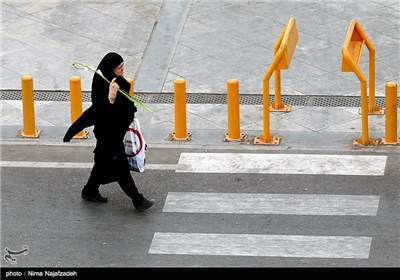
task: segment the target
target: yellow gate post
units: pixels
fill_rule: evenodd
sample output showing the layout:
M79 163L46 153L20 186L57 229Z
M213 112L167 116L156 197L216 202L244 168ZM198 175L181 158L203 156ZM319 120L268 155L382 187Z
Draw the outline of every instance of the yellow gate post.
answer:
M382 137L381 144L386 145L400 145L400 139L397 135L397 84L394 82L387 82L386 85L386 108L385 131L386 129L385 137Z
M186 132L186 81L183 79L176 79L174 82L174 92L175 114L175 132L169 137L173 140L186 141L191 139L191 134Z
M279 50L282 46L287 49L285 55L285 56L276 69L274 69L274 85L275 93L274 100L270 107L270 111L277 112L291 112L291 105L284 104L281 100L281 76L280 69L288 69L292 55L293 55L298 39L298 34L296 26L295 18L290 18L288 22L276 43L274 47L274 55L276 56ZM289 33L291 33L289 38L284 39L287 29Z
M71 119L71 123L75 122L82 114L82 103L81 82L81 78L78 76L73 76L71 77L70 78L70 99ZM81 131L72 137L75 139L84 139L88 138L88 132L86 131Z
M22 96L23 118L23 128L20 132L20 136L26 138L38 138L41 132L40 130L35 130L35 123L34 102L33 79L31 75L25 75L21 77L22 89Z
M375 115L381 115L385 113L381 106L376 105L375 98L375 48L370 41L371 40L366 40L366 44L369 51L369 97L368 114ZM360 26L361 32L363 32L362 28ZM365 37L366 35L364 31Z
M280 138L270 135L270 120L269 81L275 70L275 83L278 87L277 94L275 101L276 107L285 107L283 103L280 102L280 74L279 70L284 69L288 69L298 40L298 34L294 17L290 18L279 38L276 46L279 46L270 65L265 74L263 80L263 125L264 131L262 135L254 139L254 144L276 145L280 145ZM283 110L287 112L287 109Z
M238 80L234 79L229 79L227 82L227 95L228 117L228 133L225 134L224 141L228 142L231 141L243 141L246 134L240 133L240 129L239 98L239 84Z
M371 102L374 101L374 71L374 48L369 39L356 20L351 20L348 29L342 48L342 72L354 72L360 81L361 99L362 130L362 138L353 141L353 145L364 146L377 146L378 141L368 137L368 118L369 108L374 109L376 106ZM367 80L359 68L358 65L360 61L362 49L365 43L370 51L370 79L373 79L372 88L370 88L370 106L368 105Z

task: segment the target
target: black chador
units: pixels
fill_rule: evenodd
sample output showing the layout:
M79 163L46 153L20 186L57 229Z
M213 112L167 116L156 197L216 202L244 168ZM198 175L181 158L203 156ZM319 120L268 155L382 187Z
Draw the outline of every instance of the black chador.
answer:
M135 207L139 210L143 210L149 208L154 203L144 198L139 192L131 175L123 143L124 136L130 124L133 120L137 110L136 106L121 93L117 94L114 102L111 104L108 98L109 92L109 82L103 79L99 74L95 73L93 78L91 95L92 105L70 126L63 139L64 142L69 142L74 136L85 128L94 125L93 131L96 138L96 146L94 150L94 165L88 180L82 191L82 197L88 200L100 202L106 202L107 198L101 196L99 190L100 185L113 182L117 182L125 193L131 198ZM122 63L123 59L119 54L111 52L106 55L101 61L97 67L108 81L112 81L114 78L119 87L127 92L130 90L130 84L123 76L117 77L113 70ZM146 208L142 209L143 203L150 203L151 205Z

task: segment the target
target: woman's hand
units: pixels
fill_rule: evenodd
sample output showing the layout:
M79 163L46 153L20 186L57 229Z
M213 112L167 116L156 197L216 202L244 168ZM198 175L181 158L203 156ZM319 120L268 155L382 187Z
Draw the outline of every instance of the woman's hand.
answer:
M111 82L110 82L108 98L110 103L113 104L115 100L117 93L119 89L119 85L115 82L116 78L113 78Z

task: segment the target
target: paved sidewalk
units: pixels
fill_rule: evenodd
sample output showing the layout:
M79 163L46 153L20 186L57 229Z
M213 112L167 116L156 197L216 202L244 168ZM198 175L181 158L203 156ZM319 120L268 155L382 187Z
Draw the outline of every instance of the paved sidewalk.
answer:
M223 104L187 104L187 132L192 134L191 141L174 141L170 139L171 133L175 132L174 113L174 105L166 104L148 104L155 111L152 113L139 109L137 116L141 120L141 125L147 144L152 147L195 147L228 149L281 150L288 150L293 149L335 151L341 150L356 151L376 151L390 149L400 153L399 146L382 146L361 148L353 145L353 140L361 138L361 117L358 112L359 108L351 107L328 107L292 106L292 111L288 113L276 112L270 114L271 135L281 138L280 145L254 145L254 138L263 134L263 116L262 105L240 105L240 129L246 136L243 141L224 142L225 135L228 131L227 106ZM15 100L2 100L3 122L1 134L3 144L11 144L80 145L94 146L95 140L91 127L87 130L89 134L87 139L74 139L68 144L63 143L62 139L70 123L70 106L68 102L40 101L35 102L36 129L42 130L39 138L18 138L19 133L22 128L22 120L21 101ZM369 137L377 140L385 136L385 115L371 115L368 122L369 130ZM84 109L90 106L90 102L84 102L83 107Z
M341 68L341 48L350 20L357 19L376 48L376 97L384 97L386 81L400 82L400 1L321 1L178 1L73 1L53 0L37 2L2 0L1 5L2 22L1 41L1 91L19 91L21 87L21 75L33 75L35 91L69 91L69 77L76 75L82 77L82 91L89 91L92 73L75 70L69 63L75 59L95 66L108 51L117 51L126 61L126 76L135 79L135 93L168 94L173 93L173 83L176 78L183 78L187 81L187 93L216 94L225 95L227 79L238 79L241 94L262 95L262 78L273 58L273 47L288 20L295 17L299 38L289 70L282 70L282 96L314 96L351 97L360 96L360 84L354 73L342 73ZM278 149L302 148L315 149L354 148L351 140L361 137L361 118L356 107L293 106L291 113L271 113L271 134L283 139ZM225 143L222 138L227 131L227 104L211 104L187 104L187 131L193 134L192 141L177 145L191 145L252 148L261 149L252 145L252 139L262 134L262 106L258 104L240 106L241 129L248 137L243 143ZM70 123L70 102L48 101L35 101L36 125L42 132L39 139L22 139L15 136L22 127L21 100L1 100L1 114L2 142L58 143ZM155 110L151 114L139 109L139 114L149 143L160 145L178 144L167 139L174 130L174 108L172 104L147 104ZM385 115L369 116L369 137L380 138L385 135ZM368 76L368 49L365 47L359 68ZM73 141L78 144L93 144L93 137L83 140ZM271 95L275 92L271 78Z

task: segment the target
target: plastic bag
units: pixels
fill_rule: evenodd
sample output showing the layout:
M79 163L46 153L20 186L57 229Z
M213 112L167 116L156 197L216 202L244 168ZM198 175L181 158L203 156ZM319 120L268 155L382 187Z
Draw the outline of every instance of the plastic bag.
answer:
M125 153L127 157L129 165L130 171L143 172L145 168L145 154L147 147L143 136L141 132L140 123L138 118L134 118L134 121L130 125L125 135L124 140Z

